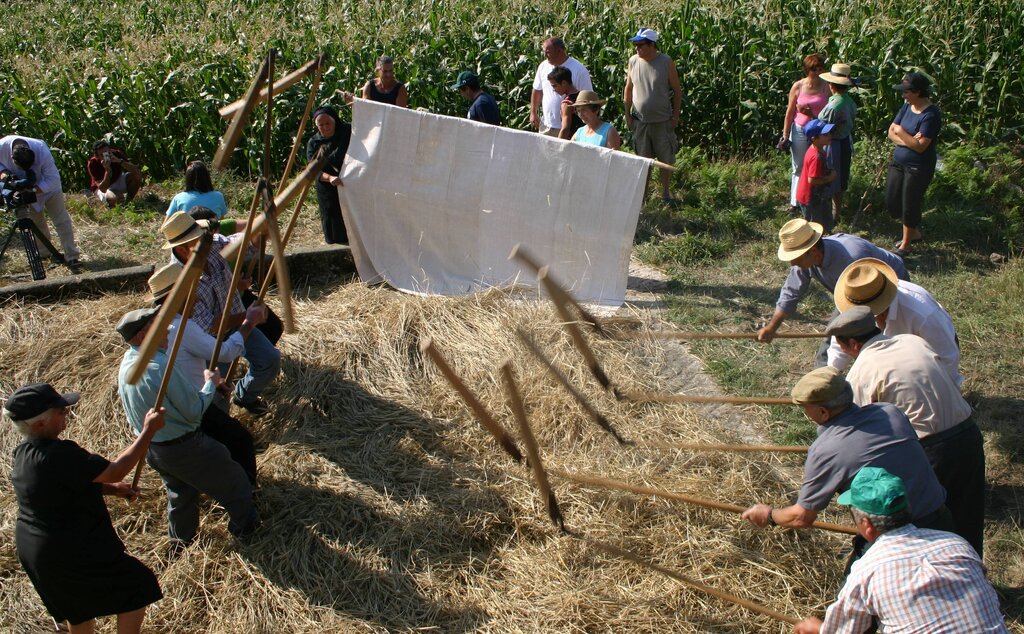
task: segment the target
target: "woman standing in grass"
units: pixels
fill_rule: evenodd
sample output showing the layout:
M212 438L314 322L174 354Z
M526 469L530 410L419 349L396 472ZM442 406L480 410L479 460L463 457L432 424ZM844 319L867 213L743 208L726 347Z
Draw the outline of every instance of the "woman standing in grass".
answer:
M316 190L321 219L322 230L326 244L348 244L348 238L342 215L338 189L343 185L339 174L351 139L351 125L340 120L335 109L329 106L322 106L312 113L317 132L307 143L307 160L312 161L316 159L321 151L325 153L326 163L324 170L317 177Z
M404 84L396 80L394 73L394 62L392 58L386 55L380 57L377 61L375 69L377 77L367 82L362 89L362 98L368 100L395 105L402 107L408 107L408 93Z
M818 76L825 70L825 61L823 56L815 53L806 56L803 60L803 66L805 77L794 82L789 93L789 99L782 132L778 147L783 150L787 142L791 153L792 171L790 199L790 212L796 214L800 211L796 198L799 180L804 158L810 144L804 133L804 126L816 118L828 101L830 94L828 84Z
M601 108L606 102L594 92L589 90L583 90L578 93L575 102L575 112L585 124L577 130L572 138L573 141L605 147L615 150L620 149L621 141L618 131L608 122L603 122L600 116Z
M902 220L903 228L902 237L895 252L902 257L910 253L912 243L924 239L920 227L924 195L934 175L937 159L934 142L941 128L941 112L930 100L931 83L927 77L916 72L906 74L901 84L894 85L892 89L903 92L905 102L889 127L888 137L895 145L892 161L888 169L886 200L888 211L893 218Z

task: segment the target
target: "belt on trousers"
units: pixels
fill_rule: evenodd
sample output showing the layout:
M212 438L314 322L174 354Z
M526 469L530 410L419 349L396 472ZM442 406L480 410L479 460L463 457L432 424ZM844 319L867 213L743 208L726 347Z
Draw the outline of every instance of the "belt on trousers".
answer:
M189 432L170 440L162 441L155 441L151 442L151 445L160 446L171 446L179 444L191 439L201 433L201 429L196 429L196 430Z
M967 431L976 426L972 416L970 416L962 422L950 428L927 436L919 439L919 441L924 447L932 446Z

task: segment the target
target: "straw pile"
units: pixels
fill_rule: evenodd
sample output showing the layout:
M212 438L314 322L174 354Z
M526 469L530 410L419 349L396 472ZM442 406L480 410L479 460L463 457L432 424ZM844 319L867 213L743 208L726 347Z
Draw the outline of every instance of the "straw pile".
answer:
M166 597L148 611L147 627L160 631L587 631L782 632L789 627L689 590L668 579L600 553L585 540L560 534L548 521L527 470L501 453L417 345L427 336L500 421L518 437L497 369L510 358L547 464L744 505L763 500L782 505L798 484L790 475L800 458L643 450L621 447L587 419L577 404L516 341L514 327L521 325L626 437L651 441L731 441L736 437L687 407L620 403L599 390L547 303L518 301L499 291L459 299L417 298L350 283L296 304L300 332L283 339L284 373L267 395L275 410L263 420L245 420L270 448L259 457L263 532L251 543L237 544L227 532L225 515L211 503L205 507L199 539L180 560L165 563L165 497L158 477L147 467L143 477L144 497L133 504L111 498L107 503L128 549L157 571ZM814 531L757 530L726 513L574 486L551 477L568 525L578 533L625 547L688 576L797 617L819 612L837 592L843 537ZM130 441L116 393L116 371L123 349L112 324L143 298L119 296L58 306L6 305L0 316L0 392L37 379L84 393L66 436L91 450L111 458ZM0 478L0 630L39 631L49 620L16 557L12 541L17 505L8 478ZM658 370L672 361L656 341L623 343L591 339L611 381L628 388L659 388ZM18 436L5 424L0 435L0 465L7 474Z

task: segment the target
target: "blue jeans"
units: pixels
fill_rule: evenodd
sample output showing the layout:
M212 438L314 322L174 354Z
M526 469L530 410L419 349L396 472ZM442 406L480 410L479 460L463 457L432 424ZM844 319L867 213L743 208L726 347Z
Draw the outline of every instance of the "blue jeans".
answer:
M206 494L218 502L229 514L229 530L236 535L249 533L258 523L259 518L252 499L252 487L242 467L233 459L225 446L200 432L184 442L172 445L150 445L146 460L160 475L167 491L168 534L171 539L187 543L194 539L199 527L199 493Z
M796 199L796 194L805 154L810 146L810 142L804 134L803 128L794 122L790 128L790 132L792 171L790 199L790 207L797 207L798 203Z
M254 329L246 339L244 356L248 363L248 372L235 384L235 397L240 403L247 404L254 402L263 391L277 376L280 370L280 352L259 329Z

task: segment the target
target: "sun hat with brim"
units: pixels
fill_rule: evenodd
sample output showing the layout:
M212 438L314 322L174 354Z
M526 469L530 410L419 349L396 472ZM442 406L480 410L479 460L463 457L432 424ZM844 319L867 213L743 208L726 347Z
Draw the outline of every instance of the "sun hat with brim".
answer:
M601 99L596 92L589 90L580 90L573 105L575 106L600 105L605 105L606 100Z
M777 255L781 261L789 262L801 256L815 245L821 238L824 232L823 226L815 222L810 222L801 218L789 220L780 230L779 235L780 244Z
M832 64L830 71L819 75L821 79L827 82L840 85L850 86L854 86L854 81L851 77L851 67L847 64L842 63Z
M166 242L161 248L168 249L187 243L200 238L204 234L204 230L187 212L177 212L169 217L161 226L161 230L165 236Z
M791 391L791 397L794 403L801 404L817 404L829 402L844 392L848 387L847 381L838 370L830 366L825 366L811 371L803 376L794 386Z
M156 307L133 310L125 314L119 321L115 328L122 337L127 342L131 341L159 312L160 308Z
M872 515L889 516L908 508L908 503L906 490L902 479L882 468L868 466L861 469L852 480L850 489L839 496L837 501L839 505L852 506Z
M927 94L930 90L931 82L925 74L914 72L908 72L905 76L901 84L892 85L893 90L902 92L908 90L913 90L917 92Z
M158 269L148 280L148 284L150 291L149 301L154 302L169 294L184 267L179 262L172 262Z
M837 308L843 312L855 306L867 306L875 316L887 309L896 297L898 290L898 277L894 269L881 260L873 258L863 258L852 263L843 271L837 281L834 292L834 301Z
M3 408L13 420L24 421L32 418L50 409L67 407L76 404L80 398L80 394L76 392L59 393L48 383L36 383L20 387L11 394L4 403Z

